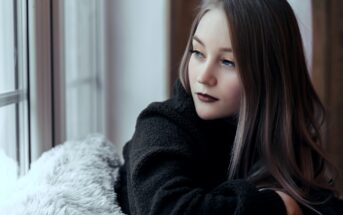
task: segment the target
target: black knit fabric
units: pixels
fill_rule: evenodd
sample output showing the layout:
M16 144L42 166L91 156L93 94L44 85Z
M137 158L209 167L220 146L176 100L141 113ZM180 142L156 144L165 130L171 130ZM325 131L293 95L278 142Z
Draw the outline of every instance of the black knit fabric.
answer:
M214 120L202 120L197 116L192 98L184 89L178 80L174 86L174 97L164 102L152 103L138 116L135 133L132 138L124 147L123 153L125 162L120 169L119 176L115 189L119 203L124 213L131 215L219 215L234 215L256 214L285 215L286 211L281 198L272 190L259 191L251 184L244 180L227 180L227 170L230 158L230 152L235 134L236 124L233 118Z

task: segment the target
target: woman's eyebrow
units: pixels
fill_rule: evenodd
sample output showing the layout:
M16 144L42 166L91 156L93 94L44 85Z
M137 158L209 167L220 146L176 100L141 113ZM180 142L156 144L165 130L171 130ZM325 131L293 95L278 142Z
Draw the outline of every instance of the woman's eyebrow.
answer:
M204 47L205 47L205 45L199 38L199 36L198 38L195 34L193 37L193 40L197 41L199 43ZM220 51L225 52L233 52L232 48L221 48Z
M195 35L193 36L193 40L197 41L199 43L203 46L205 47L204 43Z

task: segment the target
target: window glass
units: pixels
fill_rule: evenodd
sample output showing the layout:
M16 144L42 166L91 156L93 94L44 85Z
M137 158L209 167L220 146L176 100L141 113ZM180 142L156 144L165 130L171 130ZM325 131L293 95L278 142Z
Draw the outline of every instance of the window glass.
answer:
M3 152L9 157L15 160L17 160L17 149L16 142L17 144L16 133L16 125L17 121L16 112L16 106L17 105L14 104L6 106L0 108L0 147Z
M15 42L14 33L15 26L14 23L14 9L13 0L1 0L0 3L0 78L0 93L8 92L9 91L13 91L15 88L15 48L14 40Z
M83 138L89 134L97 132L103 133L102 120L102 115L103 111L102 107L101 99L104 95L102 90L100 62L101 60L99 56L102 32L98 29L101 23L99 23L99 9L102 1L84 0L63 0L63 14L64 20L62 23L64 35L63 36L64 46L63 50L64 62L65 91L66 129L66 139L78 139Z
M0 202L4 198L7 191L15 182L18 176L18 156L17 149L18 151L17 142L17 130L16 125L17 127L16 104L5 106L0 108Z

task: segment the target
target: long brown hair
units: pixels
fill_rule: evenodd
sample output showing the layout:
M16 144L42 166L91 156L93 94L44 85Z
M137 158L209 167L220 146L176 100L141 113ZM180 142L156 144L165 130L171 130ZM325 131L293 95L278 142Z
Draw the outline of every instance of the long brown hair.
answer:
M225 11L229 24L231 41L243 88L238 124L230 162L228 179L245 178L259 186L265 186L283 190L304 205L315 204L308 199L309 190L315 188L334 190L328 182L329 179L334 178L334 168L328 160L321 140L320 129L324 122L325 110L312 85L306 64L300 31L293 11L286 0L217 0L204 4L194 21L185 52L180 65L180 80L189 93L188 65L192 48L192 39L202 16L212 8L219 8Z

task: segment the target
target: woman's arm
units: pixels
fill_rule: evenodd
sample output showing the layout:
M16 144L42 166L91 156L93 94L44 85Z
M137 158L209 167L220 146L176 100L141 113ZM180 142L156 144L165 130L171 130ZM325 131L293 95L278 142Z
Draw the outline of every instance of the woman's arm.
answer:
M273 191L268 190L259 192L253 185L243 180L226 181L209 191L198 185L194 172L196 165L193 158L194 147L196 147L187 134L177 126L168 120L154 117L149 117L140 120L136 127L136 131L134 137L124 148L124 156L128 162L127 167L127 179L130 210L131 214L138 215L159 215L164 214L173 215L180 214L184 215L205 214L228 215L233 214L237 215L252 214L286 215L286 211L281 198ZM159 133L151 132L157 129Z
M311 204L312 208L307 207L303 205L300 205L301 209L302 209L303 215L321 215L319 214L326 215L342 215L343 213L343 200L340 199L336 197L332 191L324 190L313 190L309 193L313 201L318 202L323 202L319 204Z

